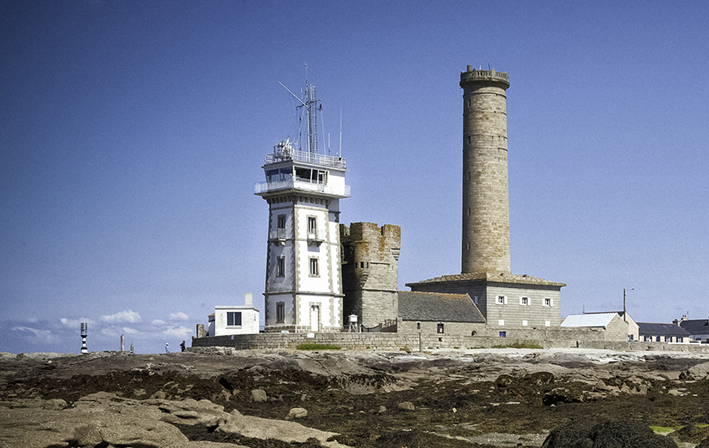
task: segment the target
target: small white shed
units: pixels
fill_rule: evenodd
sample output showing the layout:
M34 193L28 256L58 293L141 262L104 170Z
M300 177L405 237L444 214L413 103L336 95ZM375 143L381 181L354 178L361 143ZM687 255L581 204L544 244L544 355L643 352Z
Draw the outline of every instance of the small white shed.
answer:
M246 334L254 334L259 332L259 310L253 307L253 298L252 293L245 293L245 304L242 306L215 306L215 312L209 316L208 336L216 336Z

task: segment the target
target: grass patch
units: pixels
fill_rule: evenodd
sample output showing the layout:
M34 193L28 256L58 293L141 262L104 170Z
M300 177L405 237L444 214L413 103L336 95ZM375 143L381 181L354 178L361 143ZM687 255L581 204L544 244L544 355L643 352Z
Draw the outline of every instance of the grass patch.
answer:
M515 341L514 343L503 345L495 345L491 348L505 348L526 349L544 349L538 342L534 341L524 341L526 342Z
M297 346L296 349L299 350L339 350L342 348L339 346L327 344L305 343Z

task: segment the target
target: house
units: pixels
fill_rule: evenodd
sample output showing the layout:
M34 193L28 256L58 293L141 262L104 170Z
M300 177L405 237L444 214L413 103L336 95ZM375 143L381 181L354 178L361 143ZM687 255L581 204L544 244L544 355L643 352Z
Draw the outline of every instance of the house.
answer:
M485 325L485 319L480 311L468 294L457 294L426 292L398 291L399 333L423 332L429 334L433 333L451 335L471 335L478 331L480 327Z
M639 336L638 326L627 313L621 312L600 312L596 313L586 313L578 315L570 315L561 323L561 327L574 328L596 328L606 331L606 339L611 340L637 340Z
M678 323L689 335L690 340L696 342L709 343L709 319L688 319L684 315Z
M252 293L245 293L245 304L242 306L215 306L215 312L209 316L208 336L216 336L259 333L259 310L253 307L253 298Z
M643 323L639 322L639 341L660 342L687 343L690 340L688 332L680 326L676 324L656 323Z

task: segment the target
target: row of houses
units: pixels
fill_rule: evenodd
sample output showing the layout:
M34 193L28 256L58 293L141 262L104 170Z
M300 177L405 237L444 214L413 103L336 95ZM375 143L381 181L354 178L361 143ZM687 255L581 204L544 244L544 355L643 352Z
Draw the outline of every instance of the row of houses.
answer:
M680 320L675 319L672 323L657 323L635 322L626 311L619 311L615 312L591 312L578 315L570 315L561 323L561 327L577 328L602 329L608 333L616 336L620 340L626 337L630 341L681 343L709 343L709 319L688 319L685 314Z

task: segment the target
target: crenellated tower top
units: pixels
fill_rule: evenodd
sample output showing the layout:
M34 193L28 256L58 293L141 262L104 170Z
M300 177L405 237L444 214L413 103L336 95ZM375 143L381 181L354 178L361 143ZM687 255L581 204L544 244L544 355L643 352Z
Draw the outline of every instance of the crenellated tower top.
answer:
M468 65L466 71L461 73L460 87L465 88L465 84L473 83L480 84L484 83L505 89L510 88L508 72L499 72L493 69L489 70L481 70L473 69L471 65Z

